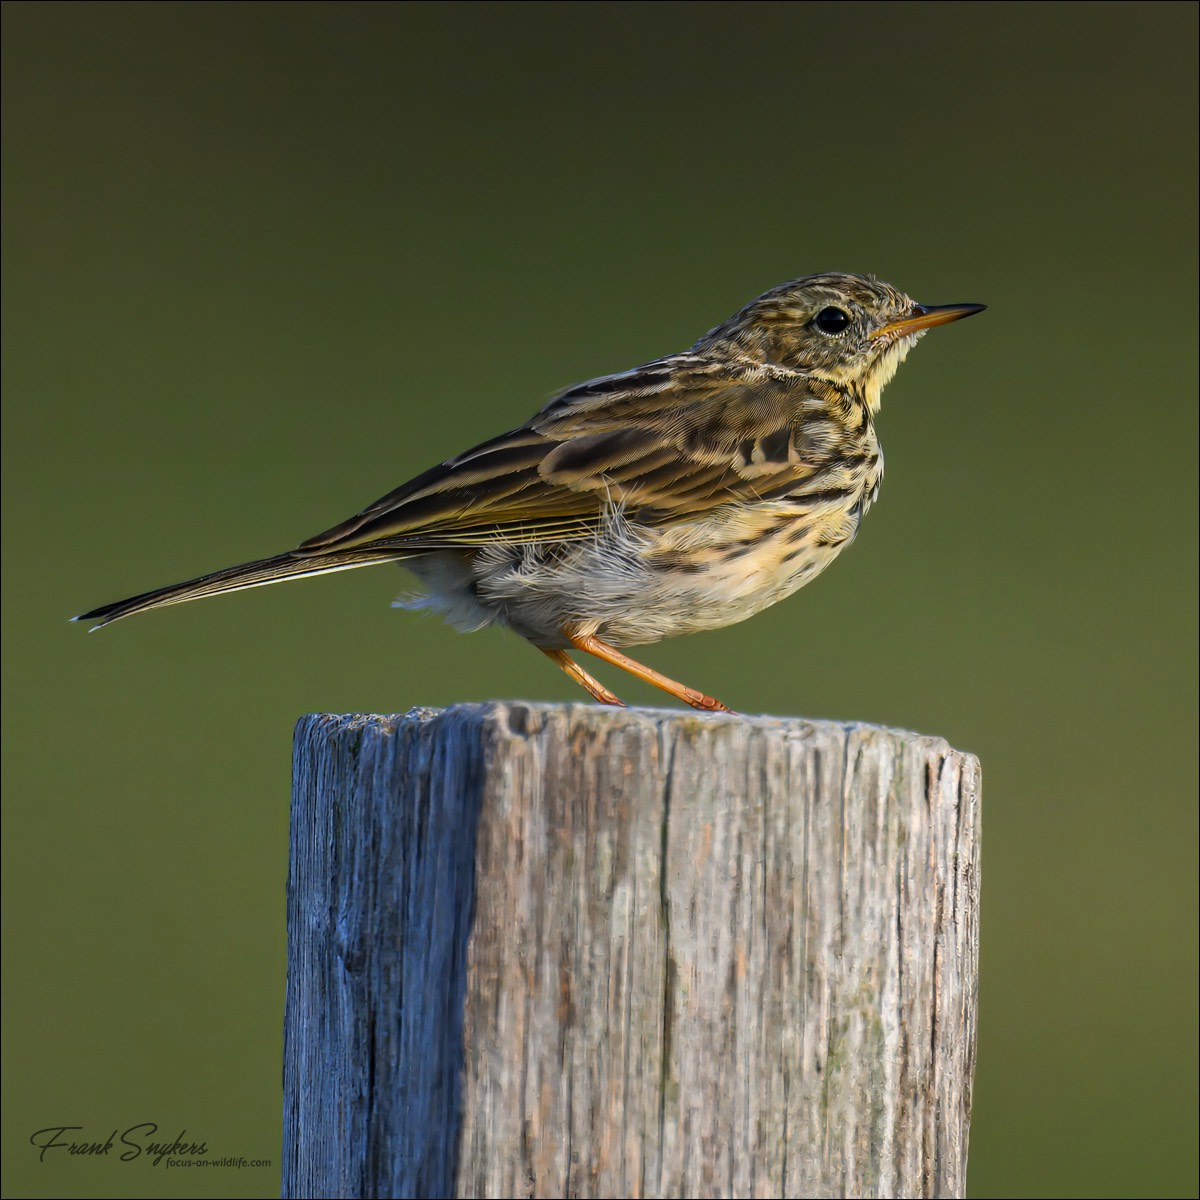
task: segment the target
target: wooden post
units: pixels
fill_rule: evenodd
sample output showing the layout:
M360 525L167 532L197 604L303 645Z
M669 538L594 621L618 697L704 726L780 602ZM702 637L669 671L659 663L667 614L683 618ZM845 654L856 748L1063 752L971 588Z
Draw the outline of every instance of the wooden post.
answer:
M309 715L297 725L288 914L283 1195L296 1197L963 1196L975 1037L978 935L979 763L937 739L865 726L671 712L512 703L415 711L399 717Z

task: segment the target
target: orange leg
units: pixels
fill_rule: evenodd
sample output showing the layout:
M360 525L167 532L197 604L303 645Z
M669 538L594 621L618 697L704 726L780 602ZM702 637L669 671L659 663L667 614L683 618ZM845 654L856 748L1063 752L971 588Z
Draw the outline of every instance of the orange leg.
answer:
M574 681L584 688L598 701L603 704L624 707L623 701L582 668L563 650L538 647L544 654L554 662Z
M575 649L583 651L623 669L638 678L655 686L695 708L707 711L733 712L719 701L669 678L631 658L591 635L567 635ZM552 657L554 652L547 651ZM586 682L585 687L592 689Z

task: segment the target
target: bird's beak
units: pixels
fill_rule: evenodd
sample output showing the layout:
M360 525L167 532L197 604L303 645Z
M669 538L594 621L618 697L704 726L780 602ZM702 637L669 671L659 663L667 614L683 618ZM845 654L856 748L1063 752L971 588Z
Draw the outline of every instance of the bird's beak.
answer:
M955 305L933 306L914 305L913 315L888 323L869 335L873 339L886 336L899 336L915 334L936 326L955 321L984 311L986 305L974 304L953 304Z

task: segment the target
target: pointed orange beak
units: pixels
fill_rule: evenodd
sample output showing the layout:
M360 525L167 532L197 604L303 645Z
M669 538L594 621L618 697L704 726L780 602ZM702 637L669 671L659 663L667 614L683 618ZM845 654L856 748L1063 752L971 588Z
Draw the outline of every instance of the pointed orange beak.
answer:
M984 311L986 305L974 304L954 304L956 305L933 306L916 305L912 316L893 321L870 334L871 339L886 336L900 336L918 333L930 328L955 321Z

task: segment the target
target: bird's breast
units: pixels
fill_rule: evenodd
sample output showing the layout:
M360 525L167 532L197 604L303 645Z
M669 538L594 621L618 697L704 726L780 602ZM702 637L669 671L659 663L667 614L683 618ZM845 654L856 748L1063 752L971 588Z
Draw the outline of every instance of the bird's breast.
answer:
M861 520L876 495L882 473L882 457L869 422L854 440L783 496L733 501L661 524L639 521L637 513L612 504L592 536L573 541L497 544L452 556L452 563L436 572L418 565L433 593L426 602L462 628L494 622L505 624L539 645L565 647L564 630L595 635L616 646L633 646L740 622L791 594L822 572L856 536Z
M562 630L596 635L617 646L633 646L740 622L791 594L824 570L853 539L869 499L868 493L831 489L821 494L805 494L759 503L727 504L690 520L649 527L614 511L593 538L570 543L499 547L479 553L474 560L474 601L492 610L495 619L541 645L563 645Z

